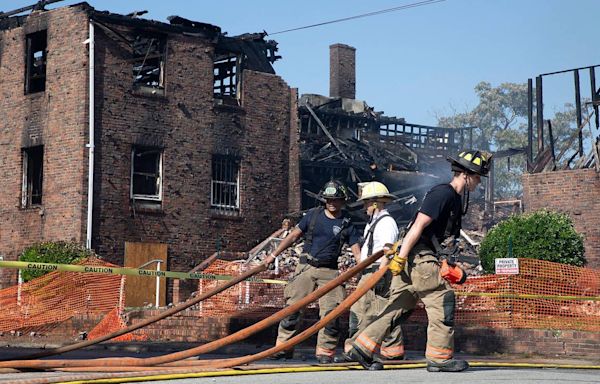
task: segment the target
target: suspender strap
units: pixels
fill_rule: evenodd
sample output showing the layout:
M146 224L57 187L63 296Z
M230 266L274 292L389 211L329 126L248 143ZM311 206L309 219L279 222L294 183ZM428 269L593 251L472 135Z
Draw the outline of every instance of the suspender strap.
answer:
M367 233L368 245L368 251L367 255L371 255L373 253L374 241L374 236L373 234L376 226L378 222L382 219L386 217L391 217L391 215L387 214L385 214L376 219L370 227Z
M307 229L307 233L305 235L305 243L307 244L306 249L310 249L312 245L313 234L317 219L322 210L323 212L323 207L318 207L310 210L312 216Z

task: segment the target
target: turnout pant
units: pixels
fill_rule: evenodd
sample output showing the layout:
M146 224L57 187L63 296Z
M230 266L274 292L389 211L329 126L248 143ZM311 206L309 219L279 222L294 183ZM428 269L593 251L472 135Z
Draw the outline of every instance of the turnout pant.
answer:
M287 284L284 290L284 295L288 306L293 304L327 283L337 277L338 273L338 269L324 268L319 268L306 264L299 264L296 269L295 274L291 281ZM320 330L317 339L316 355L321 355L334 356L339 337L339 319L336 319ZM280 322L278 330L278 335L276 345L283 343L298 334L300 322L304 313L304 309L287 317ZM319 314L321 318L330 312L343 301L346 292L342 286L338 286L319 299Z
M454 292L447 281L440 276L440 268L438 260L430 249L417 245L410 254L406 269L399 275L392 279L390 298L385 308L375 320L362 332L357 336L353 346L368 356L372 356L380 346L382 341L395 322L403 322L402 315L407 313L415 307L417 299L421 300L425 306L428 318L427 339L425 356L428 360L438 363L442 363L452 358L454 353L454 317L455 297Z
M375 287L364 294L351 308L351 312L356 316L357 322L355 332L351 331L349 337L345 342L345 351L349 350L359 333L372 323L383 310L386 306L390 293L390 287L392 276L389 270L383 278L379 281ZM396 359L404 356L404 351L402 330L398 323L397 327L393 325L384 338L379 349L373 352L379 353L382 357L389 359ZM379 265L374 265L364 271L358 285L362 286L369 277L378 270Z

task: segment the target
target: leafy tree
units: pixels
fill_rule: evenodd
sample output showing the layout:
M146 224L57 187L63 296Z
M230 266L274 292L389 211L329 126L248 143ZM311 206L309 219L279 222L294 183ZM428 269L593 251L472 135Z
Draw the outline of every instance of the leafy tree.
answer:
M566 214L541 210L525 215L515 215L493 227L488 233L482 242L480 248L480 258L483 269L489 273L494 273L495 265L495 258L508 257L509 244L512 240L512 249L513 257L538 259L578 266L583 266L585 262L584 253L583 236L575 231L571 218Z
M35 244L26 248L21 254L19 258L20 261L64 264L74 264L83 259L94 255L92 251L85 248L78 243L58 241L59 242L47 242ZM22 277L24 281L28 281L34 278L40 277L50 271L28 270L22 270Z
M496 87L487 82L480 82L474 89L479 99L478 104L473 108L464 112L455 112L448 116L438 116L438 125L448 127L457 127L474 126L473 146L478 149L494 152L511 148L522 148L527 146L527 84L503 83ZM495 192L497 198L511 198L519 196L522 192L521 177L526 165L526 160L524 156L516 156L509 159L496 159L495 164ZM565 104L563 109L555 112L552 122L553 133L557 155L566 144L567 138L571 136L575 128L575 106L571 104ZM570 147L570 152L564 156L565 160L576 150L577 140Z

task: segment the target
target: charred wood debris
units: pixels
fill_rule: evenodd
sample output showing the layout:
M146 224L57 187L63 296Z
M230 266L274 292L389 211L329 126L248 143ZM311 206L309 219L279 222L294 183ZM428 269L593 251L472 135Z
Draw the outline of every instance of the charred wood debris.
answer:
M384 182L397 199L385 206L402 228L410 221L426 191L433 185L446 181L450 174L445 160L448 154L455 152L471 139L469 130L425 126L406 123L403 118L388 117L368 106L364 101L340 98L330 98L319 95L303 95L299 102L301 170L303 199L302 210L288 215L278 236L268 238L247 259L247 263L260 261L276 248L279 243L308 209L320 203L318 195L319 188L331 178L338 178L348 185L352 200L358 199L358 183L376 180ZM472 275L480 274L478 247L483 235L480 231L466 230L455 245L462 255L458 262ZM286 276L294 271L304 243L300 240L281 254L272 277ZM361 202L350 202L347 208L355 223L361 227L367 219ZM339 268L343 271L355 265L355 260L349 248L345 248L339 260ZM481 226L485 216L478 212L484 205L482 201L473 205L473 224Z

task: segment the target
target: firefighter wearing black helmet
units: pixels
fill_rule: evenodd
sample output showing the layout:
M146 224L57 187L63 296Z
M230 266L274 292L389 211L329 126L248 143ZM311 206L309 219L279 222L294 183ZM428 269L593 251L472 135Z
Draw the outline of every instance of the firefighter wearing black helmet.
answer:
M301 237L304 237L304 248L293 278L286 286L284 290L287 305L291 305L335 278L338 273L338 257L340 256L343 244L349 244L355 257L360 257L359 233L342 210L348 198L346 187L340 182L335 180L326 183L318 196L325 202L324 207L314 208L307 213L293 230L265 260L265 264L270 264L279 255ZM316 350L316 356L319 363L332 363L340 332L339 320L335 320L319 331ZM282 344L297 334L302 313L298 312L282 320L279 325L276 345ZM342 301L345 295L344 287L339 286L319 299L320 317L324 317ZM273 358L291 358L294 352L290 350L277 353Z
M473 191L481 181L481 177L488 175L491 158L479 151L461 151L456 158L448 157L453 173L450 183L434 186L426 195L418 211L401 243L391 248L389 268L393 275L390 298L386 307L380 314L355 340L348 354L368 369L375 370L383 368L380 363L373 361L373 355L392 324L396 321L398 313L407 313L415 307L415 297L421 300L425 306L428 319L427 341L425 355L427 362L427 370L431 372L459 372L468 369L468 362L454 358L454 321L455 299L454 292L448 281L442 275L442 264L440 260L440 243L449 236L457 236L460 230L461 218L466 211L463 207L462 194L468 201L468 193Z

